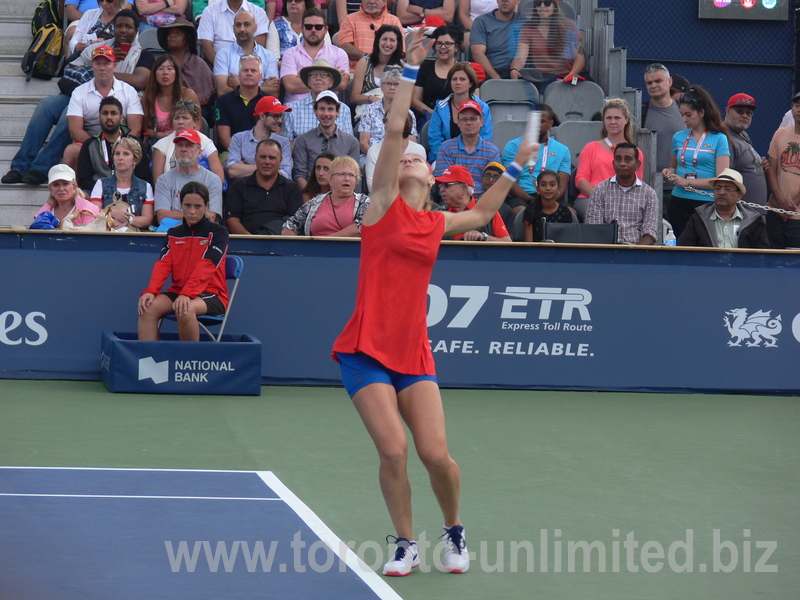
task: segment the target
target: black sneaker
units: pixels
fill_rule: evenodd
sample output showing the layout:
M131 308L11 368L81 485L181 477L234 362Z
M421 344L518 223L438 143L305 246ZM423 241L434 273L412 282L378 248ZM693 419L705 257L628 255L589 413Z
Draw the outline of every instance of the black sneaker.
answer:
M21 178L21 182L30 185L39 186L47 181L47 177L39 172L34 170L30 170Z
M20 171L15 169L11 169L0 179L0 183L7 184L13 184L20 183L23 178L23 173Z

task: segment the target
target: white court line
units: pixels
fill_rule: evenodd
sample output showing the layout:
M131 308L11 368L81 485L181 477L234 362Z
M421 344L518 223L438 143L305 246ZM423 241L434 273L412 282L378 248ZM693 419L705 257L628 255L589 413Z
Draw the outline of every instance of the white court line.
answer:
M43 497L66 498L99 498L144 499L160 499L203 500L242 501L282 501L282 498L237 497L215 497L193 496L165 496L143 495L112 495L90 494L55 494L33 493L0 493L0 497Z
M167 469L145 468L128 468L84 467L59 467L37 466L0 466L0 471L5 469L34 470L68 470L91 471L119 471L158 472L186 472L209 473L236 473L251 474L257 472L250 470L221 470L199 469Z
M257 475L292 509L337 556L339 560L343 560L382 600L403 600L400 596L378 575L367 565L301 500L270 471L257 471Z

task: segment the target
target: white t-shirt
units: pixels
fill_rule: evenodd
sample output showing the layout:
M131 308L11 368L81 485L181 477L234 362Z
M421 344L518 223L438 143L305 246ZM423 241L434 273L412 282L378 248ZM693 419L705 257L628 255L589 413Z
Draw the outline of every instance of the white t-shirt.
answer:
M198 39L213 41L214 52L218 52L226 45L235 41L233 26L235 15L242 11L246 11L254 15L257 28L255 35L267 34L270 22L264 9L244 0L239 10L235 13L230 9L226 0L219 0L208 5L203 11L198 28Z
M99 135L100 131L99 115L100 109L100 103L103 97L97 90L94 78L88 82L77 87L72 93L67 111L67 116L77 116L83 118L83 129L92 137ZM131 114L140 115L144 114L138 93L131 85L115 78L109 95L117 98L122 103L123 122L127 125L127 115Z

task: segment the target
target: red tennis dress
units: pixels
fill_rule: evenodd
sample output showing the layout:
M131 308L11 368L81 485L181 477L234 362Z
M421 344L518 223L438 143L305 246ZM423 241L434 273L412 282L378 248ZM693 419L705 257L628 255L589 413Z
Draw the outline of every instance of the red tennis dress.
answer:
M428 337L427 324L427 290L444 231L444 216L441 212L415 211L399 195L377 224L361 227L361 255L355 311L333 346L333 352L350 353L361 352L375 359L389 369L408 375L435 375L435 366Z

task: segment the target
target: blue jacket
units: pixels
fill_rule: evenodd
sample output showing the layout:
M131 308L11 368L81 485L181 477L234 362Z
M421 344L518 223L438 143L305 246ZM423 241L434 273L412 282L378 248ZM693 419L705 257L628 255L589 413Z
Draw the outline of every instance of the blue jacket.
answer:
M453 95L452 94L437 102L432 117L428 132L428 143L429 147L428 158L429 163L435 161L438 154L439 149L443 143L452 137L450 129L451 118L450 111L450 102ZM473 95L472 99L476 101L481 105L483 113L484 124L480 131L480 137L490 142L492 138L492 121L489 106L479 98Z
M142 207L146 199L147 191L147 186L146 182L136 176L132 176L132 186L126 197L119 199L126 202L130 205L132 213L138 216L142 215ZM113 173L112 175L101 179L102 187L103 208L115 201L114 194L117 190L116 181L116 177Z

